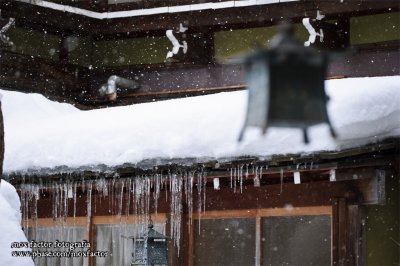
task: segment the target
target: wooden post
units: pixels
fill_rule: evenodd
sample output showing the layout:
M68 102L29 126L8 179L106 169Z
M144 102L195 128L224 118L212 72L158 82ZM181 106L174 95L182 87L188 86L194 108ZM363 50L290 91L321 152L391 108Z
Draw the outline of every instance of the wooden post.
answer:
M93 216L91 216L90 219L90 227L89 225L90 231L88 232L89 236L89 242L91 246L90 250L93 252L96 250L95 232L95 225L93 221ZM95 265L95 261L96 257L89 256L89 266L93 266Z
M364 214L363 207L355 205L348 206L348 248L347 265L365 265L365 243L366 245L365 236L365 232L363 224Z
M343 198L333 198L332 215L332 265L345 265L347 248L346 241L347 237L346 236L346 224L347 216L346 200Z
M255 239L256 243L255 258L255 264L256 266L260 266L261 264L261 243L262 225L262 221L261 217L258 212L256 218L256 230Z

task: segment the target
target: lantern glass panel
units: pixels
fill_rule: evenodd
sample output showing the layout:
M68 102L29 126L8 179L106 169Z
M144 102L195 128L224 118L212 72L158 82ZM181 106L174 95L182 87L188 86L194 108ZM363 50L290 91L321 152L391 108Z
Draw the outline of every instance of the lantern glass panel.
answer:
M322 56L310 60L307 54L294 54L270 53L269 60L270 93L268 123L270 126L307 127L316 124L326 122L327 118L326 107L325 108L326 100L324 89L324 81L326 65Z

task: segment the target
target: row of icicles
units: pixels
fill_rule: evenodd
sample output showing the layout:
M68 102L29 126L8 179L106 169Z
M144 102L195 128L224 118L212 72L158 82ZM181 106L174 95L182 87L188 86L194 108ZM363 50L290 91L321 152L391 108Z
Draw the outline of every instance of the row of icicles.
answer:
M107 196L110 215L117 215L120 224L129 221L129 216L133 214L134 224L137 224L134 235L135 237L143 235L146 231L152 217L157 220L158 205L160 193L165 193L170 209L170 235L179 253L181 233L181 225L184 199L190 227L192 225L193 211L197 211L199 219L206 208L207 173L202 168L198 171L187 171L176 173L145 175L134 176L130 178L120 178L117 174L112 178L102 178L86 180L77 180L69 176L63 180L51 181L45 184L37 184L23 183L18 187L21 198L22 219L24 228L37 227L38 217L38 201L41 197L42 193L51 191L52 210L52 218L61 226L65 226L68 215L68 210L72 209L74 224L76 219L77 203L77 197L81 197L82 193L86 194L86 213L87 221L86 230L90 230L90 222L93 206L95 215L97 204L105 204ZM263 167L244 165L240 165L227 170L230 177L230 186L234 193L243 191L243 181L247 179L252 175L254 180L254 186L260 186L260 180L262 176ZM92 204L92 196L96 190L97 196ZM197 202L193 202L194 193L197 193ZM127 198L124 205L124 194ZM125 209L125 218L122 214ZM113 213L115 208L118 213ZM72 207L68 206L72 203Z

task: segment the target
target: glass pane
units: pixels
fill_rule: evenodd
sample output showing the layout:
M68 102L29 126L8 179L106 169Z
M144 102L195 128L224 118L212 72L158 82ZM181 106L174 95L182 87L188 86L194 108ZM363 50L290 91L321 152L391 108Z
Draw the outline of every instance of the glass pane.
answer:
M277 217L271 217L263 218L262 249L263 261L263 265L330 265L331 261L331 220L330 216L324 215L319 216L299 216Z
M213 220L209 219L200 221L200 232L198 221L193 223L194 229L194 255L193 259L194 265L204 266L221 265L239 265L243 266L250 265L255 265L255 218L235 218L233 219L223 219Z
M78 242L82 242L84 239L84 228L77 226L65 226L63 227L45 227L29 228L27 232L27 237L29 241L42 242L47 242L52 243L52 247L48 248L33 248L33 250L37 250L42 252L46 251L63 252L70 251L70 249L66 247L55 247L55 243L58 239L58 242L67 242L71 243ZM83 265L83 256L71 258L67 257L38 257L34 259L35 265L42 266L48 266L52 265L56 266L60 265L67 266ZM77 252L87 250L87 248L76 248L71 251Z
M144 226L138 226L134 224L121 225L117 224L99 224L95 226L95 236L96 250L103 251L108 251L108 257L95 257L95 266L111 266L130 265L133 259L132 255L134 248L133 240L126 237L142 235L141 231L148 229L141 228ZM165 236L165 224L155 224L153 229Z

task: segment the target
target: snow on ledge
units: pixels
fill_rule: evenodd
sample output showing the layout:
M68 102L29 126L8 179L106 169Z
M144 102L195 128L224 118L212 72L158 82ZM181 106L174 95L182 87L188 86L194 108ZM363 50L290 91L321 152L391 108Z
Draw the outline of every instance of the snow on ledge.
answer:
M63 166L74 168L104 164L108 166L114 166L159 158L165 159L184 158L221 158L241 156L266 156L282 154L302 154L323 151L336 151L360 146L382 140L388 137L400 137L400 75L391 77L357 78L326 81L326 90L331 99L328 104L328 110L331 121L339 136L336 140L331 138L327 124L320 124L309 129L310 144L303 144L301 129L288 128L269 128L265 136L261 136L259 130L248 130L242 143L236 142L239 132L243 124L247 101L247 91L223 93L203 96L87 111L81 111L70 105L50 101L38 94L26 94L8 91L0 91L3 95L2 104L5 126L5 151L4 172L9 173L29 169L52 168Z

